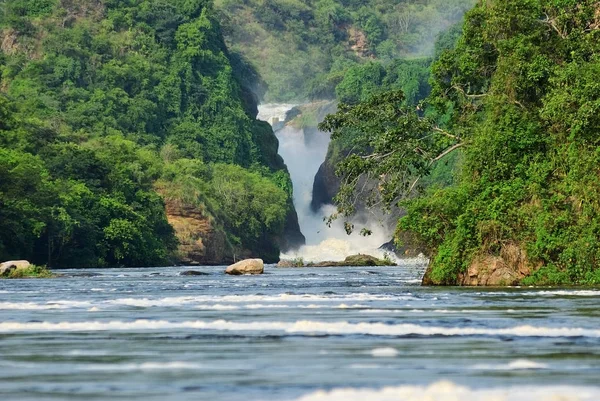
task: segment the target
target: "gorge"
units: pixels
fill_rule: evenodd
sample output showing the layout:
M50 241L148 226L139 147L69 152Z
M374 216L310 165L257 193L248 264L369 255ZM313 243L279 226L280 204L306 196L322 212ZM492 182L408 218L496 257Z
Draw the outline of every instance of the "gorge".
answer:
M393 224L389 224L384 213L365 210L353 217L352 222L357 228L365 228L373 233L368 236L361 236L357 232L351 235L347 233L342 219L333 220L329 226L325 220L336 212L336 207L332 203L319 204L315 199L314 189L319 170L325 162L330 142L330 134L318 130L317 126L327 114L335 111L335 101L317 101L300 105L288 104L264 104L259 106L258 118L271 124L279 142L279 154L283 159L290 173L294 192L293 199L301 231L306 239L306 244L298 248L285 249L281 256L282 259L300 259L305 262L340 261L351 255L360 254L372 255L379 258L395 256L381 247L393 238Z

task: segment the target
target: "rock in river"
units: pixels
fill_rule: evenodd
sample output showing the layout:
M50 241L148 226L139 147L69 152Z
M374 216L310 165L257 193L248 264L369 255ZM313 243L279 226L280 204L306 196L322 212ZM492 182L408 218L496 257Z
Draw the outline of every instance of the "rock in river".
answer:
M232 275L257 274L263 274L264 270L264 263L262 259L248 259L236 263L230 266L226 269L225 273Z
M209 275L208 273L192 270L187 270L189 271L184 271L178 274L181 276L204 276Z
M29 267L31 266L30 262L29 262L25 260L18 260L16 261L10 261L4 262L0 264L0 276L4 275L8 275L12 270L20 269L24 269Z

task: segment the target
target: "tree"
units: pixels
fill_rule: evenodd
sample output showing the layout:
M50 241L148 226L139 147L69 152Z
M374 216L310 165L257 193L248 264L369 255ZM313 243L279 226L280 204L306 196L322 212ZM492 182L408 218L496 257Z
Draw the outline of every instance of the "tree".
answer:
M343 137L350 138L348 146L353 152L338 165L337 174L342 177L342 185L336 199L339 212L346 216L353 214L358 200L366 196L371 206L377 203L389 206L410 195L422 177L430 173L435 163L439 161L452 152L464 146L464 140L440 128L432 121L420 116L417 111L404 105L405 98L401 90L372 96L369 100L353 106L341 104L336 114L327 116L320 129L331 132L333 141ZM367 185L370 180L379 184L375 186Z

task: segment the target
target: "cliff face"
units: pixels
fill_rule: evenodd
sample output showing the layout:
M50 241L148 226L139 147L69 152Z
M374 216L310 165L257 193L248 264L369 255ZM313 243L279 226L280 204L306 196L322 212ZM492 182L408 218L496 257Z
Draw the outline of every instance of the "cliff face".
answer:
M311 210L316 213L322 206L333 204L333 199L340 187L340 180L335 173L335 166L330 157L328 151L328 156L324 162L321 165L315 177L313 187L313 196L311 202Z
M198 208L183 206L173 202L167 202L166 207L169 224L174 228L179 244L177 252L178 262L187 265L215 265L224 264L233 260L232 256L233 250L231 246L228 242L224 232L216 228L214 220L205 214Z
M431 265L427 270L422 282L423 285L450 285L473 286L508 286L519 285L523 279L529 276L539 268L532 265L525 250L521 247L515 244L508 244L503 247L498 255L493 255L487 254L475 256L471 261L467 269L457 275L456 282L446 282L440 281Z

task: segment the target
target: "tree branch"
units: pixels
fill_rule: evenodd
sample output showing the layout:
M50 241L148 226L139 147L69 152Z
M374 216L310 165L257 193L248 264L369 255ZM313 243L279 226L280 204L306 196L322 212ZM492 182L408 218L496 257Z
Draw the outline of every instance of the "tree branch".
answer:
M452 88L453 88L460 92L465 96L469 98L477 99L478 98L482 98L488 96L488 94L487 93L481 94L468 94L464 91L465 90L457 85L453 85Z
M437 126L432 127L433 131L440 133L446 136L455 140L459 141L461 140L460 137L454 135L442 129Z
M458 143L451 147L446 150L435 158L431 160L430 165L440 160L450 153L459 148L465 145L463 144L465 143Z
M562 39L566 39L568 35L567 34L562 32L556 25L556 19L550 18L550 17L546 12L545 15L546 19L544 20L539 21L550 26Z

